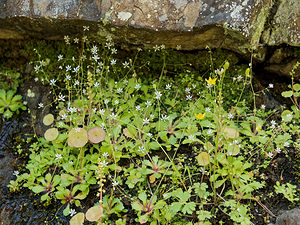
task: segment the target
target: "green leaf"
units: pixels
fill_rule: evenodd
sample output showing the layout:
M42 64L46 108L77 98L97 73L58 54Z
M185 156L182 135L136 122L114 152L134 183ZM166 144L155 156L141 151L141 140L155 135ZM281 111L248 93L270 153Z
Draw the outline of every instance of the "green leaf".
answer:
M195 211L196 206L195 202L188 202L188 204L187 202L181 210L184 214L189 213L187 214L192 214L193 212L194 211Z
M282 119L284 122L288 122L292 121L293 117L293 113L289 110L284 110L281 115Z
M208 153L206 152L201 152L196 158L200 166L207 166L210 162L210 157Z
M31 190L35 193L39 193L45 191L45 187L44 187L40 185L36 185L38 186L34 186Z
M299 90L300 92L300 84L298 83L297 83L293 85L294 91L298 92Z
M134 210L138 211L142 211L143 209L143 207L138 200L134 201L133 201L131 205Z
M292 91L284 91L286 92L282 92L281 95L286 98L291 97L293 95Z
M139 199L144 203L146 203L147 197L146 193L145 192L141 192L138 196Z

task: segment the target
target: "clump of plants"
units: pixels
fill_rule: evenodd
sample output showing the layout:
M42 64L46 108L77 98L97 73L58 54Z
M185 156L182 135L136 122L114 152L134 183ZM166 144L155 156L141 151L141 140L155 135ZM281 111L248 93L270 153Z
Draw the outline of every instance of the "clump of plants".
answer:
M51 86L54 99L52 106L52 113L46 116L43 121L48 128L43 137L39 137L31 146L29 160L25 168L9 186L11 191L17 191L25 187L40 195L46 205L58 199L64 206L64 215L71 215L70 224L83 224L85 219L98 224L128 224L128 212L138 224L163 224L184 223L215 224L222 213L222 223L252 224L253 215L251 211L250 203L254 202L262 208L267 216L275 216L260 200L257 191L265 186L264 180L260 179L260 169L266 167L279 155L288 155L291 148L296 145L294 139L299 133L299 111L294 108L282 112L280 120L271 119L275 111L267 111L263 105L260 109L251 110L243 99L243 91L251 88L252 74L250 66L234 81L241 91L236 97L228 102L223 95L225 78L232 76L229 71L230 66L227 60L217 69L209 69L205 75L197 74L197 81L186 79L185 86L178 86L178 82L164 75L167 69L166 58L167 51L161 46L156 46L152 53L156 57L162 56L162 70L160 74L145 76L145 68L152 64L136 65L134 59L121 61L115 57L118 51L114 46L112 39L108 37L106 43L99 45L89 42L85 37L80 42L83 47L78 55L71 58L64 58L63 53L58 53L57 62L59 73L56 79L48 79L45 66L41 66L37 72L45 75L44 79ZM97 188L97 198L94 205L85 212L81 209L82 203L90 194L93 186ZM275 192L283 195L292 202L298 201L295 190L283 194L282 187L276 183ZM66 43L70 44L75 41L66 36ZM186 72L185 76L189 78L190 72ZM135 57L139 57L140 49ZM290 189L294 187L287 184Z
M16 92L12 90L6 91L4 89L0 89L0 116L1 114L3 119L8 119L12 117L14 113L15 113L19 114L20 110L26 110L26 106L23 104L21 95L17 95L15 94Z

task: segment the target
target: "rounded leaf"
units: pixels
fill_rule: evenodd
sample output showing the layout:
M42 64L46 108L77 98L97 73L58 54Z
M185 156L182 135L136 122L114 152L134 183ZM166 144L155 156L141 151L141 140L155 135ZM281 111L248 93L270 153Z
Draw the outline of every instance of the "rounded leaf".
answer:
M46 114L48 115L44 116L43 120L43 124L47 126L51 125L52 124L54 120L54 116L51 114Z
M103 207L100 205L96 205L98 206L94 206L88 209L88 211L86 213L86 219L91 222L95 222L99 220L102 215L103 217Z
M281 95L286 98L290 97L294 94L293 93L292 91L284 91L286 92L282 92Z
M239 154L240 150L240 149L239 145L235 144L230 144L232 145L228 145L228 149L227 150L229 155L235 156Z
M201 152L196 158L200 166L205 166L209 164L210 162L210 158L208 153L206 152Z
M228 138L235 139L239 137L239 133L236 128L229 127L225 127L223 130L225 137Z
M82 128L74 128L72 129L71 129L68 135L68 144L70 147L74 147L79 148L85 146L85 145L88 141L88 135L86 130Z
M49 130L48 128L44 134L44 138L48 141L52 141L56 139L58 135L58 129L56 128L49 128Z
M70 225L83 225L84 223L84 213L77 213L76 215L72 217L70 221Z
M281 115L282 119L284 122L288 122L292 121L293 117L293 113L289 110L284 110Z
M92 143L96 144L104 140L106 135L105 131L101 128L99 127L95 127L91 129L88 132L88 138Z

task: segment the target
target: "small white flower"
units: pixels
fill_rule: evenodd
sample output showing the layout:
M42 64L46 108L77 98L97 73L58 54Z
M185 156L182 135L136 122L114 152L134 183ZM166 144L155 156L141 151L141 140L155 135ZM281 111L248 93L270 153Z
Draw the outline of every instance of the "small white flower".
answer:
M34 69L36 73L38 70L39 72L40 66L39 65L35 65Z
M267 156L270 158L274 157L273 156L273 154L274 153L271 152L267 153Z
M207 132L208 135L212 135L213 134L213 130L209 129Z
M76 127L78 128L75 128L75 132L77 133L80 132L80 128Z
M170 90L171 88L171 84L167 84L165 87L166 90Z
M226 116L228 116L228 119L233 119L234 118L233 114L230 113Z
M270 88L274 88L274 86L271 82L268 87Z
M70 217L74 217L72 216L76 214L76 213L75 209L70 209L69 213Z
M70 113L73 113L77 112L77 108L75 107L69 107L68 110Z
M115 179L112 183L113 188L114 187L118 185L118 183Z
M35 77L34 80L36 82L38 82L39 78Z
M189 135L188 138L189 140L194 141L195 137L194 135Z
M66 79L65 77L66 80L71 80L71 76L70 75L66 75Z
M66 68L66 72L70 71L72 69L70 65L67 65Z
M269 122L272 124L270 125L275 126L276 125L276 121L273 120Z
M138 106L136 106L136 110L139 111L141 110L141 108L138 104Z
M165 115L163 115L161 116L163 121L166 122L164 121L169 120L169 116Z
M134 88L138 90L142 87L141 86L140 84L136 84Z
M58 127L63 127L64 125L64 124L61 120L58 124Z
M238 81L241 81L243 78L240 74L237 78Z
M125 80L124 79L123 84L127 85L128 84L128 80Z
M75 44L79 43L79 38L74 38L74 42Z
M98 50L97 46L94 45L91 49L92 54L95 54L93 55L97 54Z
M146 149L142 146L139 146L138 151L144 153Z
M150 138L154 136L150 133L145 134L150 137Z
M286 116L288 120L291 120L292 118L292 114L287 114Z
M122 62L123 68L129 68L129 64L126 60L123 64Z
M281 149L282 148L278 147L274 150L278 153L282 152L281 151Z
M155 116L153 115L155 114L150 114L150 119L153 120Z
M105 151L102 155L105 159L110 155L106 152Z
M113 59L110 61L111 65L115 65L116 64L116 60L114 59Z
M207 84L206 88L207 87L209 89L214 85L210 84Z
M72 159L70 162L69 160L69 164L73 164L73 163Z
M61 117L62 121L63 120L67 119L67 114L63 114Z
M67 45L68 44L69 44L70 39L68 35L66 35L65 37L64 35L64 39Z
M74 68L73 68L72 72L75 73L79 72L79 66L78 66Z
M211 112L211 109L209 107L204 110L207 112Z
M117 105L119 104L119 100L115 100L114 104L115 102L115 105Z
M237 145L239 143L238 140L235 140L234 139L233 144Z
M186 93L190 93L191 89L192 88L186 88L185 91Z
M112 54L116 54L117 53L117 49L113 48L112 47L111 52Z
M289 147L291 145L287 142L286 142L282 145L285 147Z
M100 83L99 85L99 82L95 82L94 85L94 87L97 87L95 88L99 87Z
M55 160L59 160L63 158L62 157L60 153L59 155L58 152L55 156Z
M162 95L161 92L157 91L155 93L155 97L154 98L159 100L160 99Z
M149 124L149 122L150 122L148 118L144 118L143 121L143 125Z
M51 79L50 82L51 87L52 86L55 85L56 81L55 79Z
M109 115L110 119L115 120L117 116L116 114L112 113Z
M63 59L63 55L59 54L61 55L58 55L58 61L61 61Z
M99 112L99 114L104 115L105 111L104 109L100 109Z
M76 86L80 84L80 83L77 79L74 83L74 86Z
M261 109L265 109L265 105L261 105Z
M145 103L146 106L148 107L152 105L151 101L147 100Z
M123 91L123 89L122 88L118 88L116 91L118 92L116 93L122 93Z
M89 31L89 26L83 26L83 30L85 31Z
M192 100L192 95L187 95L186 98L186 100Z
M108 104L109 102L108 98L107 100L106 98L104 101L104 104Z
M43 103L39 103L38 106L38 108L43 108L44 106L44 104Z
M96 54L92 56L92 59L97 62L100 58L97 54Z
M65 101L65 96L61 94L58 96L58 101Z
M99 166L102 167L107 167L108 165L108 161L107 163L104 159L100 164Z
M19 175L19 171L14 171L13 174L14 176L18 176Z

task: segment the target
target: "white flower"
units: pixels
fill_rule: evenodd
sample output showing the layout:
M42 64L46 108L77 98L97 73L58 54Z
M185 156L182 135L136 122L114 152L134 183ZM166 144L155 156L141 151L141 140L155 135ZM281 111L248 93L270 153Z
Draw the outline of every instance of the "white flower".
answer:
M108 104L109 102L108 98L107 100L106 98L104 101L104 104Z
M123 68L129 68L129 64L126 60L123 64L122 62Z
M115 179L112 183L113 188L114 187L118 185L118 183Z
M136 110L139 111L141 110L141 108L138 104L138 106L136 106Z
M210 84L207 84L206 88L207 87L209 89L214 85Z
M167 84L165 87L166 90L170 90L171 88L171 84Z
M34 80L36 82L38 82L39 78L35 77Z
M73 164L73 163L72 159L70 162L69 160L69 164Z
M39 103L38 106L38 108L43 108L44 107L43 103Z
M89 31L89 26L83 26L83 30L85 31Z
M79 43L79 38L74 38L74 43L77 43L75 44Z
M140 84L136 84L134 88L138 90L142 87L141 86Z
M281 151L280 147L278 147L274 150L278 153L282 152Z
M261 109L265 109L265 105L261 105Z
M107 167L108 163L108 161L107 163L104 159L100 164L99 166L102 167Z
M39 65L35 65L34 69L36 73L38 70L39 72L40 66Z
M78 126L76 129L75 127L75 132L78 133L80 132L80 128Z
M100 83L99 85L99 82L95 82L94 85L94 87L97 87L95 88L99 87Z
M234 139L233 144L237 145L239 143L238 140L235 140Z
M99 114L104 115L105 111L104 109L100 109L99 112Z
M66 75L66 79L65 77L66 80L71 80L71 76L70 75Z
M211 112L211 109L209 107L204 110L207 112Z
M50 82L51 87L52 86L55 85L56 81L55 79L51 79Z
M19 171L14 171L13 174L14 176L18 176L19 175Z
M114 59L113 59L110 61L111 65L115 65L116 64L116 60Z
M161 92L157 91L155 93L155 97L154 98L159 100L162 95Z
M270 125L275 126L276 125L276 121L273 120L269 122L272 124Z
M271 152L267 153L267 156L270 158L274 157L273 156L273 154L274 153Z
M186 98L186 100L192 100L192 95L187 95Z
M150 137L154 136L150 133L145 134Z
M154 117L154 114L150 114L150 119L154 119L155 115Z
M66 72L70 71L72 69L70 65L67 65L66 68Z
M105 159L110 155L106 152L105 151L102 155Z
M230 113L226 116L228 116L228 119L230 119L234 118L233 114Z
M71 209L69 210L69 214L72 218L73 216L73 215L77 214L76 213L75 209Z
M101 58L96 54L92 56L92 59L96 61L96 62Z
M69 107L68 110L70 113L73 113L77 112L77 108L75 107Z
M238 81L241 81L243 78L240 74L237 78Z
M163 115L161 116L163 121L166 122L164 121L169 120L169 116L165 115Z
M147 100L145 104L147 107L148 107L152 105L151 101L149 101Z
M268 87L270 88L274 88L274 86L271 82Z
M61 118L63 120L67 119L67 115L65 114L63 114Z
M61 94L58 96L58 101L65 101L65 96Z
M115 120L117 116L116 114L112 113L109 115L110 119Z
M93 55L97 54L98 50L97 46L94 45L91 49L92 54L95 54Z
M122 88L118 88L117 91L117 93L122 93L123 91L123 89Z
M146 149L142 146L139 146L138 151L144 153Z
M70 39L68 35L67 35L63 37L65 38L64 39L67 44L69 44Z
M213 130L209 129L207 132L208 135L212 135L213 134Z
M144 118L143 121L143 125L149 124L149 119L148 118Z
M116 54L117 53L117 49L113 48L112 47L111 52L112 54Z
M72 72L75 73L77 73L78 72L80 67L78 66L74 68L73 68Z
M63 59L63 55L59 54L61 55L58 55L58 61L61 61Z
M126 79L125 81L124 79L123 84L127 85L128 81Z
M189 93L191 90L191 88L186 88L185 91L187 93Z
M194 141L195 137L194 135L189 135L188 138L189 140Z
M114 104L115 102L115 105L119 104L119 100L115 100Z
M283 147L289 147L289 143L287 142L286 141L283 145L285 146Z
M64 123L60 121L58 124L58 127L60 127L64 126Z
M80 83L77 79L74 83L74 86L76 86L80 84Z
M60 153L59 155L58 152L55 156L55 160L59 160L63 158L62 157Z
M290 113L286 115L287 119L290 120L292 119L292 113L291 115Z

